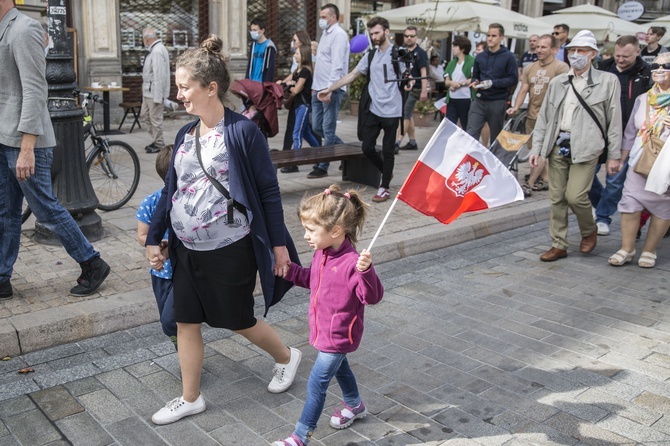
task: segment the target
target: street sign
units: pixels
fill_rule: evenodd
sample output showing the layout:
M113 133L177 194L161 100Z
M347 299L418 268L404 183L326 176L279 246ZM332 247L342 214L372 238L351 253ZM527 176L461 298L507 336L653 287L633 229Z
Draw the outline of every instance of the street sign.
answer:
M617 10L617 14L620 18L624 20L631 21L635 20L641 17L644 13L644 6L639 2L635 1L631 1L622 4Z

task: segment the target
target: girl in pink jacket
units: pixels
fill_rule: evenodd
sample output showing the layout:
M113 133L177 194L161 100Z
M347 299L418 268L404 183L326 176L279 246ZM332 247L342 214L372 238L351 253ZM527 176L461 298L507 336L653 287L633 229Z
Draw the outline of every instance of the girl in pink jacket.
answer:
M332 185L322 193L303 199L299 207L298 215L305 230L305 238L315 252L310 268L304 268L294 263L290 265L285 278L297 285L311 290L309 314L310 342L319 352L309 377L306 400L302 414L293 432L288 438L274 442L274 446L303 446L308 444L324 407L328 385L335 376L343 394L343 408L336 409L329 424L336 429L348 428L356 419L363 418L368 412L361 399L355 378L345 354L355 351L360 344L364 325L364 305L378 303L383 297L383 287L371 264L372 260L371 253L364 249L359 256L354 246L357 234L362 231L368 205L363 202L355 189L343 193L338 186Z

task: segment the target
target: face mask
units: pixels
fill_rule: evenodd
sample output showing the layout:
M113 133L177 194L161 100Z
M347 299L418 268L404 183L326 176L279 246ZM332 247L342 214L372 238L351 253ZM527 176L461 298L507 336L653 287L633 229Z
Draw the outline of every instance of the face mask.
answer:
M259 40L260 34L261 33L252 31L250 33L251 38L255 41Z
M295 49L293 41L291 41L290 48L290 49L292 52L296 50Z
M571 53L573 54L568 54L568 59L572 67L577 70L581 70L587 67L588 63L590 62L588 54L581 55L583 54Z
M666 71L652 71L652 80L657 83L664 83L666 78L666 75L670 72Z
M325 30L328 28L328 21L325 19L319 19L318 26L319 24L320 29Z

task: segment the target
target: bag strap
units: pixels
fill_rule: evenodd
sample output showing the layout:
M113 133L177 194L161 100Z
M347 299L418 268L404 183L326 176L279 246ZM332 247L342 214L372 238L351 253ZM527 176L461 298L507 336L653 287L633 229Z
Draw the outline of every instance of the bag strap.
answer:
M200 165L203 171L208 179L217 190L223 195L226 200L227 206L227 221L228 225L234 224L234 218L233 211L235 204L234 200L231 197L228 190L217 180L209 174L210 173L206 170L202 161L201 152L201 146L199 140L200 136L199 125L196 125L196 133L195 135L196 141L195 145L196 149L196 154Z
M586 111L594 121L597 125L600 131L605 142L605 150L608 150L609 143L608 142L608 138L601 124L595 115L595 114L585 101L577 91L572 81L574 75L569 75L568 78L570 84L579 102Z

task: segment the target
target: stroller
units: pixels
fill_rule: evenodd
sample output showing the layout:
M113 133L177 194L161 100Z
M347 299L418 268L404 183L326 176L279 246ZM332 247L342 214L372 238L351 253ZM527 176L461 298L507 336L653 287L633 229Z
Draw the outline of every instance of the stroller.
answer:
M282 86L272 82L265 82L261 83L247 79L235 80L231 86L230 91L241 99L245 108L243 114L255 123L260 129L262 134L267 138L275 136L279 131L279 127L277 111L281 107L284 94Z
M505 124L502 131L499 134L496 139L488 149L514 174L518 181L518 172L519 152L529 141L531 134L525 135L507 130L515 118L510 118Z

